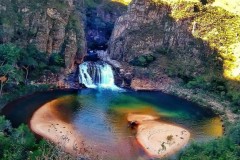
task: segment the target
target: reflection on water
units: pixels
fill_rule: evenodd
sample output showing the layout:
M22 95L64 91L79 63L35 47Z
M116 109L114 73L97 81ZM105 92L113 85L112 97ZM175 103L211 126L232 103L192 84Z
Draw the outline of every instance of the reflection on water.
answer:
M123 155L128 158L141 155L141 151L134 140L134 136L129 128L127 128L127 115L130 113L146 114L156 116L158 116L160 121L164 121L168 123L180 125L190 131L193 139L201 141L217 137L222 135L222 128L220 118L212 113L210 110L202 108L194 104L184 100L157 92L114 92L110 90L82 90L75 96L68 96L68 100L69 104L65 102L65 108L71 108L73 101L77 101L81 107L74 110L72 110L71 121L85 138L88 145L92 146L92 150L97 153L108 153L115 156L120 157ZM56 107L56 110L61 110L61 107ZM60 101L63 98L59 98Z
M145 156L137 143L136 143L133 131L127 127L127 115L130 113L146 114L160 117L158 121L163 121L172 124L176 124L190 130L192 139L200 141L211 139L222 135L222 127L220 119L218 116L214 115L212 111L208 109L202 108L195 104L179 98L158 92L133 92L129 91L123 92L119 92L108 90L96 90L87 89L78 91L78 94L72 93L61 95L56 99L54 105L50 106L52 112L64 121L74 125L84 138L88 146L91 146L93 152L99 154L108 159L134 159ZM31 107L29 103L22 101L21 103ZM14 108L12 111L9 115L13 115ZM11 116L7 118L15 119Z

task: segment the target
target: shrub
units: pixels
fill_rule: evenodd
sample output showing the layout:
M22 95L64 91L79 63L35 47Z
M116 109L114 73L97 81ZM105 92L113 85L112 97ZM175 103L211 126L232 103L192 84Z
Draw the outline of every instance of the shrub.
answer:
M240 145L240 122L237 122L236 125L231 126L227 133L229 138L235 143L239 145Z
M239 121L233 124L229 127L227 131L227 135L223 137L207 142L202 143L198 143L194 142L190 146L186 148L180 156L180 160L202 160L200 159L209 160L225 160L229 159L234 160L238 160L240 155L240 125Z
M227 138L222 138L220 139L214 140L207 143L194 143L189 146L180 156L180 159L183 160L202 160L200 159L209 160L216 160L223 159L221 160L229 159L236 160L239 158L240 150L238 146L230 140Z
M0 135L3 134L5 134L6 131L11 132L12 131L12 127L10 121L5 119L5 117L4 116L0 116Z
M49 60L49 64L51 65L63 67L65 66L65 63L63 55L61 55L57 53L53 53L50 58Z
M5 159L10 160L14 159L15 160L27 159L27 153L34 148L36 141L33 134L32 134L30 130L26 125L22 125L15 129L10 129L12 128L10 122L4 118L5 117L0 116L0 124L1 128L0 133L1 133L1 130L6 133L0 135L0 159ZM6 132L6 127L9 130Z
M131 65L135 66L146 67L156 59L153 55L149 54L145 55L143 55L136 57L131 61L130 62Z

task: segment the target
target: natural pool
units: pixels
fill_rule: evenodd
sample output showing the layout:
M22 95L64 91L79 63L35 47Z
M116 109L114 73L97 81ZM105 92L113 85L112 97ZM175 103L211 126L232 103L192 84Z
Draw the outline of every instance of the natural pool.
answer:
M58 136L59 139L70 136L70 130L74 129L79 136L75 134L75 141L81 140L87 153L94 158L107 159L137 159L141 157L145 159L149 158L139 144L138 144L134 135L136 134L135 130L128 126L127 117L129 113L136 114L145 114L159 117L158 121L176 125L187 129L191 134L191 139L199 141L203 141L215 138L222 135L222 125L219 116L215 115L210 109L203 108L195 104L177 97L158 92L142 91L137 92L131 91L120 91L87 89L83 89L78 91L76 90L61 91L61 90L38 93L22 98L7 105L2 112L10 119L15 126L23 122L31 124L31 128L39 128L38 134L49 139L53 139L48 135ZM39 116L41 113L42 120L37 119L31 123L32 115ZM39 123L45 120L44 125ZM44 107L46 110L39 110ZM56 116L59 121L55 121Z

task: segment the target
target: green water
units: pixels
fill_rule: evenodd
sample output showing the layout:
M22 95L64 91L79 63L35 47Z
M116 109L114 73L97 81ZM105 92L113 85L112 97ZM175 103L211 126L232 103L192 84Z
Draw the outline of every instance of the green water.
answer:
M104 159L137 159L141 157L145 159L149 159L135 140L135 131L128 127L127 115L131 113L152 115L159 117L159 121L178 125L190 131L192 140L202 141L212 139L222 135L222 127L220 118L208 109L200 107L195 104L179 98L158 92L134 92L130 91L120 92L108 90L97 90L85 89L79 91L59 93L59 91L48 93L40 93L30 98L21 99L21 101L7 106L7 107L12 109L5 109L5 115L17 123L29 121L33 112L45 103L54 100L54 104L49 106L54 112L58 112L61 117L65 117L66 121L74 125L84 138L87 145L91 148L91 152ZM22 106L22 110L29 108L35 108L27 115L22 112L14 112ZM55 96L57 92L59 96ZM34 106L32 103L34 98Z

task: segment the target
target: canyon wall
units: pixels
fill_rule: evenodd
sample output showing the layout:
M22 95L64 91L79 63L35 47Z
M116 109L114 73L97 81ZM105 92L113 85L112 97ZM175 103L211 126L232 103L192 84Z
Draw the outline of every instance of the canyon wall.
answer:
M25 47L29 45L33 45L41 52L46 52L50 58L52 54L59 54L64 59L65 63L65 68L64 73L69 74L74 68L74 64L75 62L79 63L85 54L86 52L86 45L84 29L83 17L83 8L82 1L74 0L47 0L39 1L35 0L31 1L25 0L21 1L17 0L11 0L10 2L7 0L3 0L0 5L1 21L0 25L1 31L1 43L9 43L9 42L17 44L18 46Z
M181 88L190 89L194 94L201 95L209 95L213 94L215 99L217 96L221 101L226 100L231 102L230 104L235 112L239 112L240 98L240 31L239 27L240 23L240 19L237 7L238 0L234 0L232 4L228 3L224 0L153 0L134 0L129 4L127 13L118 18L115 24L114 29L109 42L108 52L111 58L118 61L123 65L120 71L120 75L133 89L156 89L181 95L182 93L186 97L185 91L181 93ZM119 81L119 84L126 86L126 83Z
M168 1L164 0L159 1L149 0L133 0L128 7L127 13L119 18L116 22L109 44L109 48L108 52L112 58L121 62L126 66L127 70L131 70L135 77L139 77L157 80L161 79L161 76L166 75L172 78L180 78L187 82L200 76L204 76L210 74L216 77L238 80L240 76L240 74L234 74L232 67L239 68L235 63L235 55L229 44L237 44L238 40L231 28L229 28L230 21L234 19L236 24L239 24L239 17L220 8L215 6L211 3L206 3L196 0L177 1L171 0ZM148 64L147 56L153 56L153 60ZM233 24L232 29L238 26ZM235 31L240 32L237 28Z
M127 8L127 6L120 3L109 0L103 0L93 6L88 6L86 9L86 33L87 45L89 50L96 50L94 49L102 50L106 50L108 43L110 37L114 26L114 24L118 17L119 17L126 12Z
M129 6L127 14L120 17L117 21L109 43L110 44L109 53L112 59L115 59L128 65L130 69L136 78L160 79L167 76L164 76L172 71L174 75L179 75L183 77L193 77L206 72L206 68L205 64L209 56L213 53L206 43L192 36L192 31L194 27L191 18L184 18L176 21L171 15L173 9L167 4L158 2L158 3L151 0L134 0ZM132 66L131 62L140 57L141 62L141 55L152 55L156 60L150 65L144 67ZM194 13L194 3L192 6L188 8L188 12ZM174 10L181 10L182 5L176 5ZM169 63L174 63L177 65L170 67ZM202 60L206 57L206 61Z

